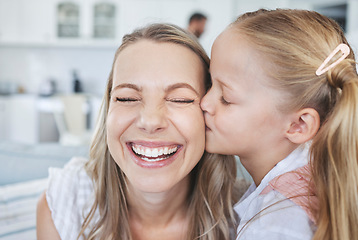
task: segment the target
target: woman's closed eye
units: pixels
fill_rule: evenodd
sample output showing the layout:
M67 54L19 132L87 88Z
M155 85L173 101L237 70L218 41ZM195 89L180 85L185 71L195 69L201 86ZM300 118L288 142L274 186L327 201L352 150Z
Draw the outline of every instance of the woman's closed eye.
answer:
M116 97L116 101L119 102L135 102L140 100L136 98L126 97Z
M194 101L194 99L184 98L170 98L172 99L168 99L166 100L174 103L182 104L186 104L193 103Z

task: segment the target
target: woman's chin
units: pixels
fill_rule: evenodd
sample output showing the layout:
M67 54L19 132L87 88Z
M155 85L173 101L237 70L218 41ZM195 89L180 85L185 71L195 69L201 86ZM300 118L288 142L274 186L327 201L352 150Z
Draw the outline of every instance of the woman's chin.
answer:
M132 188L135 189L136 192L140 192L144 194L152 194L167 193L171 191L173 189L185 182L181 180L180 182L175 181L171 181L171 180L167 178L159 179L161 178L156 178L148 179L148 177L144 177L142 178L138 178L134 180L131 181Z

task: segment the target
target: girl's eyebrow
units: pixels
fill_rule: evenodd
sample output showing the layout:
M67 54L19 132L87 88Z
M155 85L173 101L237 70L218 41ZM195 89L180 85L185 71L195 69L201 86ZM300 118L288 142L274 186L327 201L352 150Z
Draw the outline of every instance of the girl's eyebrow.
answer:
M229 89L233 89L228 85L224 83L225 82L218 80L220 79L215 78L215 82L216 81L221 85ZM209 68L209 71L211 75L211 68ZM213 80L213 77L210 79Z
M198 96L200 96L198 92L190 85L186 83L178 83L171 85L166 88L165 91L168 92L172 91L179 88L186 88L191 90Z
M230 90L233 90L233 88L229 85L220 80L216 79L217 82L222 86Z

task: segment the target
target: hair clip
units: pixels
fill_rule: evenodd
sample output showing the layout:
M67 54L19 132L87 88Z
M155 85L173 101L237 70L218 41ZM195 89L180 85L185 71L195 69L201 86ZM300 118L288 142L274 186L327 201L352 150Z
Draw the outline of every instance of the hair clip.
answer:
M319 76L326 72L337 65L338 64L349 55L350 51L350 49L347 44L342 44L339 44L324 61L316 71L316 75ZM330 65L326 66L327 64L340 50L343 53L342 56L333 63Z

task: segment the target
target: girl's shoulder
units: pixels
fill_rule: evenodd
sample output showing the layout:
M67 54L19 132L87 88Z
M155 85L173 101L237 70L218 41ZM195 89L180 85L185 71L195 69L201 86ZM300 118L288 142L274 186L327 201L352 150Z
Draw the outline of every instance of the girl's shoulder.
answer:
M305 166L283 174L270 180L264 188L256 188L252 185L248 190L246 198L239 205L237 209L240 216L240 224L238 228L239 236L244 239L257 239L261 238L272 239L311 239L315 230L315 224L309 211L311 204L315 202L314 192L310 188L310 173L309 168L306 164Z
M240 221L239 228L238 226L239 239L294 239L307 240L312 238L315 230L315 224L310 219L304 209L275 189L262 195L252 201L248 208L246 213Z
M87 161L85 158L74 157L62 168L49 168L49 181L46 193L46 199L51 212L51 215L56 228L62 239L76 239L85 216L87 215L92 204L93 199L93 184L84 167L84 166Z
M285 173L277 177L270 181L268 185L260 194L264 194L273 190L278 192L291 201L302 208L306 213L312 222L316 223L312 209L317 209L318 205L318 200L316 196L315 190L312 179L311 174L310 166L308 164L291 172Z

